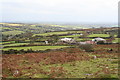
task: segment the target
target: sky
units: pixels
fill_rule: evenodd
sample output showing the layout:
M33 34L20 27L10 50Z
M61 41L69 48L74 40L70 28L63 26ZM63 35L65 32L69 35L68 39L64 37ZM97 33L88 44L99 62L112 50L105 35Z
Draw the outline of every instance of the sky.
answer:
M118 21L118 1L120 0L1 0L0 3L1 4L0 9L2 12L1 14L0 12L0 17L2 17L2 22L68 22L85 23L117 23Z

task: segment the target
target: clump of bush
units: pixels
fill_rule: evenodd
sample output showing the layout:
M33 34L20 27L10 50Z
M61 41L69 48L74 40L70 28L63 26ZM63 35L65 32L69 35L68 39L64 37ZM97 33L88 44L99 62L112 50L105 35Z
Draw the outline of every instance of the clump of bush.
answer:
M50 49L44 50L45 51L41 50L34 50L30 49L24 50L25 49L18 50L11 49L7 50L2 50L2 54L18 54L31 53L42 53L52 51Z
M103 41L98 41L97 44L105 44L105 42Z
M87 52L93 52L94 51L93 46L94 45L88 44L80 44L79 47L80 48L86 51Z

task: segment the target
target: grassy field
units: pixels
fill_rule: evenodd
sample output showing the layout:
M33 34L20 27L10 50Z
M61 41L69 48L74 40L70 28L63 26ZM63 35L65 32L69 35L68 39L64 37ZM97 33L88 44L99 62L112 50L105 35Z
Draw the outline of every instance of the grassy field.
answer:
M4 44L15 43L15 41L9 41L5 42L1 42L0 44Z
M29 49L36 50L40 50L53 49L57 49L67 47L69 46L31 46L29 47L17 47L7 48L3 48L3 50L7 50L12 49L19 50L24 49L25 50Z
M75 40L80 41L91 41L93 39L82 38L78 38Z
M114 38L116 39L111 42L120 43L120 38Z
M68 28L73 28L74 26L74 29L88 29L85 27L80 26L76 26L64 25L49 25L55 27L61 27L66 28L70 27Z
M0 23L8 26L24 26L22 24L18 24L12 23L14 24L10 23Z
M73 38L76 37L80 37L82 35L76 34L78 35L73 35L61 36L59 36L64 38L65 36L66 38L73 37Z
M117 35L114 35L114 37L117 37Z
M45 36L54 35L67 34L69 32L51 32L47 33L39 34L35 34L32 36Z
M64 34L73 33L83 33L83 31L65 31L63 32L51 32L39 34L35 34L32 36L43 36L56 35Z
M67 26L55 25L51 25L49 26L58 27L65 27Z
M10 31L2 32L2 34L7 35L15 35L20 34L25 32L21 31L13 30L15 31Z
M5 29L10 30L11 30L11 28L5 27L0 27L0 30L4 29L3 30Z
M92 35L88 35L87 37L109 37L109 34L90 34Z

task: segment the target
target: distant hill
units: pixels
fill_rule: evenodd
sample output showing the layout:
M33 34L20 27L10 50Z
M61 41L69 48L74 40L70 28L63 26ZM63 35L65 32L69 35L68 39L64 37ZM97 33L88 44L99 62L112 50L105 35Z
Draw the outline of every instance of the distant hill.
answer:
M12 32L17 31L18 33L22 32L20 33L28 32L37 33L41 33L55 31L71 30L83 29L83 27L71 25L59 25L45 24L26 24L22 23L24 24L20 23L0 23L0 24L2 27L1 29L0 27L0 31L3 32L1 33L6 35L8 31L9 32L11 33L7 34L10 35L12 34Z

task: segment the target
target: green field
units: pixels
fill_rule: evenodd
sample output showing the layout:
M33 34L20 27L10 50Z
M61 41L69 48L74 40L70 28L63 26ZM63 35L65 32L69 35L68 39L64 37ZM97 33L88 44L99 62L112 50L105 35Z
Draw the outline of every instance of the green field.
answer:
M9 41L5 42L1 42L0 44L4 44L15 43L15 41Z
M93 39L89 38L90 39L84 38L78 38L75 40L80 41L91 41Z
M78 37L82 36L78 34L76 35L71 35L61 36L59 36L64 38L67 37L65 38L74 37Z
M15 31L8 31L2 32L2 34L7 35L15 35L20 34L25 32L21 31L13 30Z
M86 27L78 26L65 25L49 25L55 27L60 27L67 28L70 27L68 28L79 29L88 29Z
M90 34L92 35L88 35L87 37L109 37L109 34Z
M67 31L65 32L74 33L83 33L85 31Z
M117 37L117 35L114 35L114 37Z
M116 39L111 42L120 43L120 38L114 38Z
M64 34L75 33L83 33L83 31L65 31L63 32L51 32L39 34L35 34L32 36L43 36L56 35Z
M12 49L19 50L24 49L25 50L29 49L36 50L42 50L53 49L57 49L67 47L69 46L30 46L28 47L17 47L7 48L3 48L3 50L7 50Z
M39 34L35 34L32 36L45 36L54 35L67 34L69 32L51 32L47 33Z
M0 30L4 29L3 30L5 29L10 30L11 30L11 28L5 27L1 27Z

